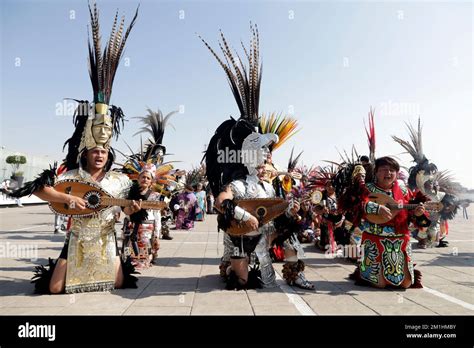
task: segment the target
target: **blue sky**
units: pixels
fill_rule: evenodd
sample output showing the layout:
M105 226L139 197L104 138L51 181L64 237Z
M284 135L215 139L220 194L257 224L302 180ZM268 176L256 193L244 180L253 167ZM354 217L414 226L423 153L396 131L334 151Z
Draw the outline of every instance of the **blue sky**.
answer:
M415 122L420 115L423 123L425 154L442 169L450 169L461 183L473 188L472 53L472 4L468 2L383 2L185 1L141 1L137 23L130 35L122 63L117 73L111 103L121 106L129 120L119 140L113 145L126 152L124 140L135 148L141 139L132 136L140 125L131 117L145 115L146 107L160 108L165 114L184 106L184 113L172 117L173 128L168 128L163 140L174 160L182 160L180 167L189 168L200 161L204 147L218 125L230 115L238 117L238 111L222 70L197 37L198 32L215 48L220 28L234 47L240 49L240 40L247 44L249 39L249 21L259 26L263 75L260 112L293 112L300 124L301 131L274 154L277 164L285 166L292 147L297 151L305 150L302 159L305 164L322 164L322 159L338 160L338 150L350 149L354 143L360 154L368 152L363 124L371 104L376 110L377 155L399 155L403 148L391 140L390 135L408 138L404 122ZM1 4L1 145L12 150L63 158L62 144L73 132L71 116L56 114L64 98L92 99L92 91L87 70L87 26L89 21L86 1L6 1ZM139 1L98 1L103 41L108 37L116 8L130 20ZM409 155L400 155L402 164L410 165Z

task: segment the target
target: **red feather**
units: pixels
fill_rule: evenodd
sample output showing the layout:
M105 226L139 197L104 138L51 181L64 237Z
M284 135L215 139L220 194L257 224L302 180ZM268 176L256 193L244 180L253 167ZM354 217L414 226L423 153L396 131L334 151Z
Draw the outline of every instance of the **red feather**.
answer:
M376 144L375 139L375 126L374 121L375 111L371 106L368 115L369 129L365 124L365 120L364 122L365 130L367 135L369 148L370 156L370 160L373 164L375 161L375 150Z

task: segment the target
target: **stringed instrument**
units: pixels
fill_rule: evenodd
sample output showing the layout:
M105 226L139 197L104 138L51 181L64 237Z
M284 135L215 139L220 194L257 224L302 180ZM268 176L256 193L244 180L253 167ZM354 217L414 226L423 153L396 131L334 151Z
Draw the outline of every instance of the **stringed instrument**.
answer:
M236 204L258 219L260 227L284 213L289 205L289 202L282 198L259 198L255 199L244 199L236 200ZM243 223L232 219L230 227L225 232L233 236L237 236L244 235L255 230ZM318 204L321 200L322 195L320 191L314 191L297 200L301 203L305 201L310 201L314 204Z
M391 220L379 214L367 214L366 218L369 222L377 224L382 224L386 223L390 221L402 210L413 210L417 208L420 204L408 204L400 203L396 201L391 197L385 194L381 193L371 193L368 197L370 201L374 202L380 205L382 205L390 209L392 216ZM440 202L432 202L428 201L423 204L426 211L431 211L438 212L443 209L443 204Z
M260 227L267 223L273 219L284 213L289 204L285 199L279 198L259 198L255 199L244 199L236 200L236 204L258 219ZM244 235L250 232L255 231L244 223L232 220L230 227L225 232L233 236L237 236Z
M65 179L57 182L53 187L56 191L78 197L83 198L86 202L86 209L80 209L64 203L50 202L49 205L50 209L55 213L62 216L83 217L89 217L97 214L98 213L111 206L127 207L132 205L132 200L115 198L108 193L99 186L95 184L73 179ZM140 206L144 209L148 209L161 210L167 206L166 202L158 201L142 201Z

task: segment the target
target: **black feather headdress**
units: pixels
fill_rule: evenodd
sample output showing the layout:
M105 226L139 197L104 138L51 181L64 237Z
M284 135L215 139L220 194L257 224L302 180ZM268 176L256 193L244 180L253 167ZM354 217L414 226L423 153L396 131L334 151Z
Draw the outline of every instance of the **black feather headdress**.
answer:
M247 50L241 41L241 43L248 65L246 66L237 52L233 53L222 32L220 33L221 39L219 46L224 56L222 60L203 38L199 36L202 41L211 52L225 72L230 86L240 112L240 116L237 120L231 117L220 125L211 139L203 159L206 164L206 175L213 194L217 196L225 186L233 180L244 179L248 173L247 168L238 160L233 161L222 157L226 154L235 153L241 149L244 140L253 132L258 131L259 121L259 103L261 79L261 68L259 52L259 37L257 26L250 26L251 34L250 46Z
M416 176L422 169L425 173L425 175L429 175L437 172L437 166L429 161L426 157L423 152L422 139L422 130L421 121L419 117L418 122L418 126L416 130L411 124L406 123L409 133L411 142L401 139L395 136L392 136L393 140L400 144L413 158L413 160L416 164L409 169L409 173L408 184L409 188L413 190L417 188L416 180Z
M172 115L177 113L179 111L173 111L164 116L160 109L156 112L155 112L148 108L148 115L141 117L137 117L145 126L140 129L139 131L134 134L135 135L142 133L148 133L151 135L150 142L147 146L145 151L144 160L145 161L157 156L157 150L162 148L163 154L166 154L166 148L163 144L163 140L165 129L168 123L169 119Z

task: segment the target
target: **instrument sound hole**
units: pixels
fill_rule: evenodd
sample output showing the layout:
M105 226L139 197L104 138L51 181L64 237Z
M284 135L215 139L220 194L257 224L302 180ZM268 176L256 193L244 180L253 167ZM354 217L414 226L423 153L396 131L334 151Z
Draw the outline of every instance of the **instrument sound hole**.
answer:
M100 205L100 193L96 191L89 191L84 197L84 198L87 202L87 207L91 209L95 209L99 207Z
M262 217L266 215L266 209L262 207L258 207L260 208L257 208L256 212L259 217Z

